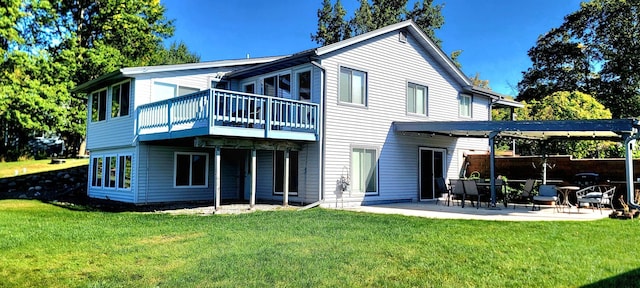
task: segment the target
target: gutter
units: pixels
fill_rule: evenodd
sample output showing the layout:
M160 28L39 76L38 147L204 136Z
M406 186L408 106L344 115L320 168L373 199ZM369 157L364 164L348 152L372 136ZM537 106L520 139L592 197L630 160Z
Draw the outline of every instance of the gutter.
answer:
M319 63L312 59L311 64L320 69L322 74L321 80L322 82L320 87L321 91L321 100L320 98L321 111L320 115L321 121L318 121L321 123L320 136L319 134L320 146L319 150L320 154L320 161L319 166L320 176L319 183L320 181L319 190L319 201L324 201L325 189L324 181L325 177L325 153L326 141L324 136L325 134L325 123L326 107L325 103L326 95L326 91L325 87L326 81L326 68Z

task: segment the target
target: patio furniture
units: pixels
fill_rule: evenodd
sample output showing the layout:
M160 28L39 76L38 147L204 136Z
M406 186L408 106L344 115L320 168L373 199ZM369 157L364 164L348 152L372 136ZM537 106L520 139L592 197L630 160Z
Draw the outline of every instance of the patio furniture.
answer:
M582 202L583 203L587 203L591 206L592 210L596 207L598 208L602 215L602 207L605 205L609 205L613 208L612 204L612 200L615 194L616 186L604 185L594 185L579 190L576 192L578 213Z
M533 198L532 192L534 188L536 180L532 179L527 179L524 185L523 189L517 191L517 192L510 195L509 196L508 202L514 203L513 208L514 209L516 208L515 204L525 204L525 209L532 200L532 196Z
M435 179L435 191L440 194L436 199L436 203L437 205L439 201L442 196L442 195L446 195L447 199L447 204L449 200L448 198L450 194L450 192L446 185L445 181L443 177L439 177Z
M562 197L558 199L558 201L564 210L565 207L569 207L569 212L572 210L570 210L573 205L570 201L570 193L576 191L580 190L580 187L576 186L563 186L555 188Z
M464 203L467 197L468 197L471 202L473 207L473 198L477 197L477 201L476 208L479 209L482 195L479 192L475 180L463 180L464 190L463 201L462 199L463 204L462 206L464 209Z
M536 210L536 203L538 207L537 211L540 210L540 206L542 203L554 205L556 206L556 210L559 207L558 204L557 190L555 185L540 185L538 191L538 195L534 196L533 199L532 211Z
M457 179L455 180L450 180L450 187L449 192L451 193L449 197L447 198L451 200L451 201L456 200L463 200L464 198L464 187L462 181L463 180ZM464 202L462 202L462 207L464 207ZM449 202L448 205L449 207Z

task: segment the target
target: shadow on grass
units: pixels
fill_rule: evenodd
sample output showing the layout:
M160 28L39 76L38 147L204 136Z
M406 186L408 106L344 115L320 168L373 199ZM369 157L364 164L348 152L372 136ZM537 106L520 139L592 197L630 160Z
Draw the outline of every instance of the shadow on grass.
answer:
M640 268L637 269L632 270L622 274L616 275L612 277L601 280L587 285L580 286L584 288L609 287L640 287Z

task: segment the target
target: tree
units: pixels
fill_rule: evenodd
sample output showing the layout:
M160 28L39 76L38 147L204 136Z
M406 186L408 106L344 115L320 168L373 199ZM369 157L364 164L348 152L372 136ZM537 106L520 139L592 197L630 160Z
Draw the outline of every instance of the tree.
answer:
M346 12L339 0L332 6L330 0L324 0L322 8L318 10L317 14L318 16L318 29L315 35L310 36L312 39L322 46L338 42L351 37L351 29L348 22L343 19L346 14Z
M528 52L534 65L524 73L523 80L518 84L519 98L524 100L539 99L552 92L566 90L571 91L575 90L593 94L595 98L609 108L615 118L640 116L640 40L640 1L592 0L582 3L579 10L566 16L563 24L541 37L533 48Z
M180 64L189 63L195 63L200 62L200 56L196 54L189 51L185 43L181 42L177 43L173 42L168 49L163 49L154 55L157 57L151 61L150 65Z
M65 138L72 151L77 150L84 136L86 112L85 95L71 95L69 91L75 86L122 67L161 64L173 64L199 61L199 57L189 52L184 43L174 43L166 49L161 42L173 34L173 22L164 18L164 8L158 0L126 0L126 5L120 0L93 1L89 0L0 0L0 60L0 130L3 137L0 147L0 158L14 159L26 153L26 142L35 135L46 133L59 134Z
M516 109L518 120L574 120L597 119L611 119L612 115L610 111L590 95L577 91L570 92L564 91L559 91L551 94L539 100L524 101L525 107ZM601 157L603 151L609 150L609 146L615 146L615 144L610 142L600 142L588 140L583 140L579 141L557 141L546 144L545 151L546 154L555 154L572 155L577 158L594 157ZM518 140L517 147L520 147L520 154L527 155L535 155L541 152L540 141L524 140ZM494 114L495 120L509 120L510 115L504 114Z
M408 0L372 0L371 4L368 0L360 0L360 5L350 20L343 20L346 13L339 0L332 7L331 0L324 0L322 6L318 11L318 29L316 33L311 36L312 40L321 45L327 45L380 28L406 20L411 19L440 47L442 42L433 32L444 24L444 19L441 13L441 9L445 6L441 4L433 6L433 0L424 0L415 2L412 10L407 10Z

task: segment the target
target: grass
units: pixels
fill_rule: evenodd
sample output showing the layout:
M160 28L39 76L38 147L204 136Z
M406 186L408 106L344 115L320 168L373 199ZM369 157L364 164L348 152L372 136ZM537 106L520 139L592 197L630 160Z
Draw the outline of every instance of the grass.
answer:
M461 220L443 220L316 209L301 211L278 211L233 215L208 216L102 212L74 210L34 201L20 200L2 200L0 206L0 287L345 287L576 287L580 286L607 287L632 287L640 285L640 227L638 222L607 219L589 222L508 222Z
M66 162L61 164L50 164L51 160L49 159L45 159L41 160L28 160L12 162L0 162L0 178L12 177L15 176L16 170L18 171L19 175L31 174L50 171L69 168L79 166L88 165L90 159L65 159Z

